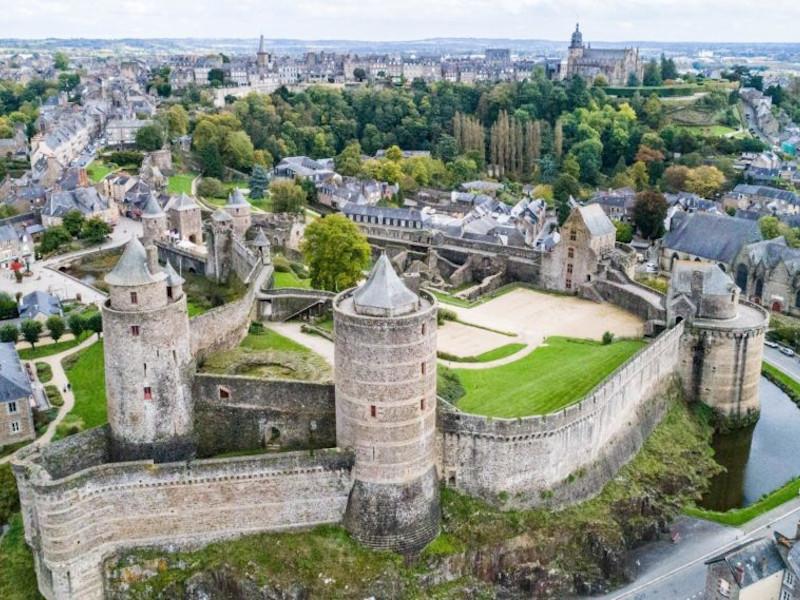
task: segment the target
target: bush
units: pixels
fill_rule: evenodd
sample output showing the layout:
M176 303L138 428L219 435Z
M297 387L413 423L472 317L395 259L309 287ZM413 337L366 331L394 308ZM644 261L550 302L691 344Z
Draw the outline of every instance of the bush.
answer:
M108 161L120 166L125 165L132 165L139 167L143 160L143 153L135 151L116 151L109 154L107 158Z
M444 308L439 308L437 314L437 323L439 326L443 325L445 321L456 321L458 317L456 313L450 309Z
M278 255L273 258L273 265L275 272L286 273L290 272L292 269L289 260L282 256Z
M7 343L11 342L16 343L19 338L19 332L18 328L14 325L8 324L0 327L0 342Z
M49 383L52 379L52 370L49 364L42 362L36 362L35 364L37 375L37 377L41 383Z
M225 196L225 187L219 179L212 177L203 177L197 186L197 192L201 197L217 198L221 198Z
M264 325L259 322L252 322L249 326L248 333L253 334L260 334L264 332Z
M614 339L614 334L609 331L605 331L602 337L602 344L604 345L608 345L612 343Z
M302 263L296 262L290 262L290 268L299 278L304 279L308 277L308 273L306 267Z
M16 481L9 463L0 465L0 526L8 522L12 514L18 511L20 507Z
M466 392L461 381L455 371L440 365L437 371L437 394L450 403L454 403L464 396Z

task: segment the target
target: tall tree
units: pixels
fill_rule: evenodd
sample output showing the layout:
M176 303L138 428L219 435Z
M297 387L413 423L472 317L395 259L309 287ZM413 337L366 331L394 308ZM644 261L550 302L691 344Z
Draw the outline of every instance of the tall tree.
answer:
M312 285L316 288L332 291L341 291L357 284L363 277L363 272L369 265L371 251L365 235L361 231L358 226L341 214L334 214L314 221L306 227L302 250L308 262L311 275Z
M272 211L278 213L288 213L299 214L303 212L307 197L305 190L299 185L293 181L281 180L275 180L270 186L270 194L272 201Z
M20 330L25 341L30 342L31 347L35 349L35 345L38 341L43 328L40 322L30 319L25 319L20 325Z
M652 190L647 190L637 194L632 213L632 219L642 236L649 239L655 239L663 235L664 227L664 220L667 213L668 205L663 195L659 192Z

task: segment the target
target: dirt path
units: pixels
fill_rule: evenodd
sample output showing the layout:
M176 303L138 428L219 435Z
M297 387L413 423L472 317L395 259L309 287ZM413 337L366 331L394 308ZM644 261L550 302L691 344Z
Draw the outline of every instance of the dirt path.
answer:
M74 406L75 400L73 391L66 389L68 381L66 374L61 364L61 360L73 354L82 350L97 341L97 335L93 334L80 344L61 353L27 362L44 362L51 366L53 377L46 385L55 385L61 391L64 401L56 417L49 425L45 433L23 448L28 448L32 445L37 446L42 446L51 442L57 427ZM13 453L0 459L0 464L8 461L17 453Z

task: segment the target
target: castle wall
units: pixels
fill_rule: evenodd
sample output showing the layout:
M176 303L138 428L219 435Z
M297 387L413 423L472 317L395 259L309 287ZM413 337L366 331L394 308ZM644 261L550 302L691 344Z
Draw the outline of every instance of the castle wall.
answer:
M174 549L187 548L249 533L284 530L342 521L351 485L352 454L334 449L317 451L312 457L308 452L300 452L174 463L155 464L146 461L97 465L59 479L51 478L44 465L33 453L14 468L20 474L26 537L34 552L40 589L48 600L90 600L103 598L102 562L106 557L120 550L144 546L168 546ZM76 436L71 441L74 448L97 437L96 429ZM56 442L52 447L57 450L64 442Z
M204 275L206 271L206 258L187 251L165 242L157 242L156 243L160 262L165 263L169 260L177 272L180 274L191 272Z
M646 322L653 320L666 321L666 311L661 304L662 295L655 291L635 282L629 282L625 284L617 284L608 280L597 279L593 285L600 293L605 300L637 316Z
M334 293L318 290L308 290L288 288L279 289L270 289L259 296L258 316L260 320L269 321L283 321L315 305L322 303L319 308L319 313L331 309Z
M252 280L245 295L239 300L222 305L200 315L194 317L190 320L191 348L193 356L199 361L204 357L211 353L232 348L239 344L246 334L250 323L255 314L256 295L272 275L272 266L264 266Z
M193 396L195 400L195 427L199 456L211 456L225 452L249 450L268 447L273 449L290 450L314 448L327 448L336 446L334 388L332 384L269 380L237 376L196 374L193 384ZM219 398L221 389L227 398Z
M574 502L596 493L615 471L633 457L654 426L659 422L664 410L664 384L677 369L680 337L683 333L683 323L665 332L623 365L580 402L553 414L516 419L491 418L463 413L445 407L439 414L439 462L441 478L449 485L469 494L495 501L500 494L508 494L512 506L537 506L549 500L560 503ZM564 485L570 478L585 479L580 485Z

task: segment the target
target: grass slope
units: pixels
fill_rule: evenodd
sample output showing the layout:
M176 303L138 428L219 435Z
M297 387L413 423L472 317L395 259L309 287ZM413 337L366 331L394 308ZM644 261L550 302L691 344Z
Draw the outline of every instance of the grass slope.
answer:
M102 425L107 422L107 416L104 373L103 341L100 340L75 355L69 356L61 362L71 385L75 398L75 405L58 426L54 438L59 439L86 429Z
M738 509L733 509L723 512L707 510L701 508L691 507L684 509L687 515L708 520L731 526L739 526L797 497L800 491L800 478L794 478L783 486L764 496L749 506Z
M169 194L177 194L184 193L190 196L191 192L191 184L197 175L192 173L187 174L179 174L168 177L168 184L167 189Z
M511 343L493 349L476 356L457 356L442 352L437 353L439 358L455 362L489 362L507 357L515 354L527 346L523 343Z
M32 553L26 544L24 538L24 532L21 514L15 512L9 523L9 530L0 540L0 597L4 600L39 600L41 597L38 592Z
M513 418L553 412L577 401L645 345L642 341L622 340L605 346L598 342L560 337L549 337L544 344L520 360L489 369L454 369L467 393L457 403L458 408L466 412L496 417Z
M290 271L291 272L274 272L274 288L298 288L311 289L311 278L302 279L297 276L294 272Z

